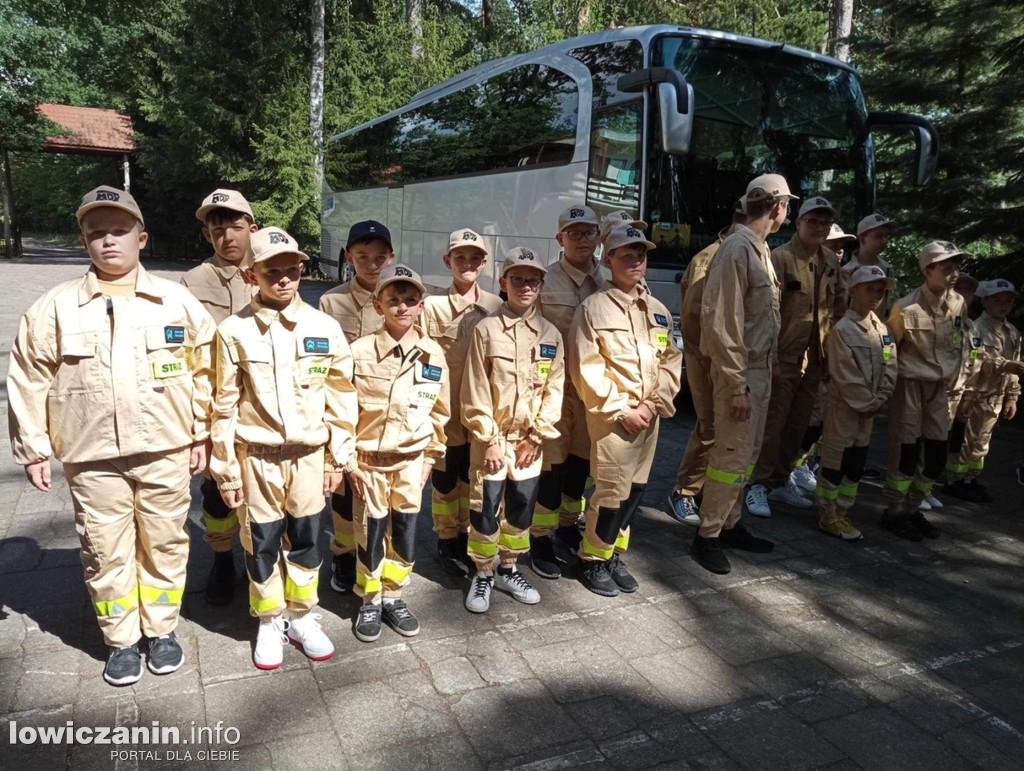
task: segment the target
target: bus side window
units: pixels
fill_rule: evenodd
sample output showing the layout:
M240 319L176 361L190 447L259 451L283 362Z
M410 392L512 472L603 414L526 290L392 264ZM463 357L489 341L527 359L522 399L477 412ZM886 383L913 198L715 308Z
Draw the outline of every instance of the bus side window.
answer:
M641 168L641 120L642 100L635 100L629 103L594 111L591 136L590 164L588 177L587 198L591 206L630 210L639 219L639 175Z

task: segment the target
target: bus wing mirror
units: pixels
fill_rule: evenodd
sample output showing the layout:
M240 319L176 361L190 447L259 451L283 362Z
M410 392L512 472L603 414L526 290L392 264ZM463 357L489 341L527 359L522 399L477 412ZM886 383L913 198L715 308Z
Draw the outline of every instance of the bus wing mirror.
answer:
M694 108L694 90L678 70L662 67L653 67L626 74L620 77L617 83L618 90L622 92L637 92L657 86L657 97L663 152L680 155L688 153L692 133Z
M899 133L910 130L914 136L916 147L916 156L914 182L916 186L925 186L931 182L936 174L939 145L938 133L931 122L922 117L900 112L874 112L869 114L868 120L871 130L882 130L894 133Z

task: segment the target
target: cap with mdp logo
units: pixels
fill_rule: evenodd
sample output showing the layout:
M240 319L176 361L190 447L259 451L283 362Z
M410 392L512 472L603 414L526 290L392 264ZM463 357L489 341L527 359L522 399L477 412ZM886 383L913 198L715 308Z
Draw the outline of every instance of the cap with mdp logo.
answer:
M886 289L890 290L894 289L896 285L896 281L892 278L880 267L876 265L865 265L857 268L851 275L849 280L848 287L851 288L859 284L881 281L885 282Z
M250 204L239 191L228 189L217 189L205 198L195 215L198 220L205 223L206 218L212 210L222 208L248 216L254 220L253 212Z
M891 226L892 222L883 215L876 212L865 217L857 224L856 233L858 237L871 230L882 227Z
M605 254L621 247L633 244L640 244L644 246L647 251L656 248L656 244L646 239L643 232L629 225L623 225L609 232L604 241Z
M132 214L144 229L145 225L140 208L132 195L127 191L104 185L93 189L83 196L81 203L76 212L77 220L80 226L83 216L91 210L102 207L117 208Z
M839 225L834 222L831 226L830 231L825 241L849 240L854 241L856 240L856 235L845 233Z
M387 285L402 281L410 283L417 287L422 295L427 291L418 273L412 269L404 265L398 264L394 264L382 270L379 276L377 286L373 296L379 297L384 289Z
M546 274L547 269L535 251L522 247L515 247L506 252L502 266L502 276L511 269L519 266L534 268Z
M833 216L836 216L837 212L828 200L820 196L816 196L808 199L802 204L799 210L798 217L802 217L809 212L819 210L826 210L832 213Z
M470 229L457 229L450 234L448 245L448 253L459 247L467 246L476 248L483 252L485 257L489 254L483 238L477 233Z
M360 241L372 239L378 239L384 241L391 250L393 247L391 234L388 228L380 222L372 220L368 220L355 223L350 228L345 248L347 252L356 243Z
M647 230L647 223L634 217L624 210L617 210L605 215L601 220L600 229L600 234L602 239L606 237L609 232L622 225L629 225L641 230Z
M746 198L748 202L757 202L771 199L786 198L794 200L798 198L791 193L787 182L783 176L778 174L765 174L757 177L749 182L746 191Z
M574 205L564 210L558 217L558 233L562 232L571 225L580 224L599 226L600 222L595 211L589 207L584 205Z
M988 297L1005 293L1009 293L1015 296L1020 296L1012 283L1004 279L996 279L988 281L982 281L978 286L976 293L977 297Z
M928 242L919 255L919 265L923 269L931 265L953 259L970 255L961 251L952 243L948 241L937 241Z
M253 254L253 263L259 263L281 254L295 254L302 260L309 260L308 255L301 251L295 239L282 229L275 227L266 227L251 235L250 244Z

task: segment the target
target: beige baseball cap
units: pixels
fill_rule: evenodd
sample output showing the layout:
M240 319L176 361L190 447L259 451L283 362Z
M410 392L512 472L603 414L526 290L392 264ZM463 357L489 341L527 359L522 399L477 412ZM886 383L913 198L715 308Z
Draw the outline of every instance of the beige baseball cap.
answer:
M534 268L546 273L547 269L535 252L523 247L515 247L506 252L502 266L502 276L512 268L522 266Z
M1019 297L1019 294L1012 283L1004 279L997 279L980 282L975 293L979 297L987 297L1005 293L1009 293Z
M919 265L923 269L930 265L963 256L969 256L968 254L961 251L953 244L947 241L932 241L925 246L919 255Z
M843 239L844 240L856 240L856 235L845 233L839 225L835 223L833 223L826 241L831 241Z
M637 229L644 230L648 227L647 223L641 220L635 219L627 212L623 210L617 210L605 215L601 220L600 229L600 238L605 238L609 232L622 225L631 225Z
M599 226L600 224L597 214L592 208L584 205L573 205L563 211L558 218L558 232L561 233L569 226L580 223Z
M643 245L647 251L656 248L656 244L646 239L643 233L636 228L630 225L621 225L610 232L604 240L605 254L615 249L631 244L638 243Z
M865 265L857 268L850 277L848 287L851 288L859 284L877 281L884 281L888 290L894 289L896 285L896 281L892 278L886 275L885 271L880 267L876 265Z
M746 193L735 202L733 209L733 213L744 214L745 216L746 210Z
M828 200L819 196L807 199L801 206L798 213L798 218L803 216L808 212L821 209L831 212L833 216L836 216L837 212Z
M891 226L892 222L883 215L876 212L864 217L858 224L856 230L856 235L859 236L866 232L880 227Z
M791 193L787 182L783 176L778 174L765 174L752 179L747 187L745 196L748 201L760 201L768 199L781 198L798 199Z
M212 209L223 208L246 215L255 220L250 204L239 191L228 189L217 189L205 198L196 213L196 217L200 222L205 222L207 216Z
M259 230L251 236L250 245L253 255L253 263L262 262L280 254L295 254L302 260L309 260L308 255L301 251L295 239L282 229L275 227L267 227Z
M382 291L387 285L403 281L408 282L414 285L420 290L421 294L426 294L426 289L418 273L407 266L399 264L394 264L381 271L375 291L373 296L378 297Z
M97 208L107 207L120 209L133 215L144 228L145 224L140 208L132 195L127 191L104 185L91 190L83 196L81 203L76 212L76 218L80 226L83 217L87 212Z
M477 233L470 229L457 229L450 234L448 245L448 253L461 246L470 246L478 249L483 252L485 257L489 254L483 238Z

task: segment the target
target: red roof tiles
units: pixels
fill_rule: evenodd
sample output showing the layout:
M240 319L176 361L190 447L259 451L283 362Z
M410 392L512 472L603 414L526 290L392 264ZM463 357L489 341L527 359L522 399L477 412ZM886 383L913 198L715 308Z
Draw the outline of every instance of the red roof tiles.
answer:
M52 151L85 151L119 153L132 152L135 148L132 122L129 116L114 110L51 104L44 103L38 106L38 112L61 126L70 133L68 135L51 137L46 141L45 148Z

